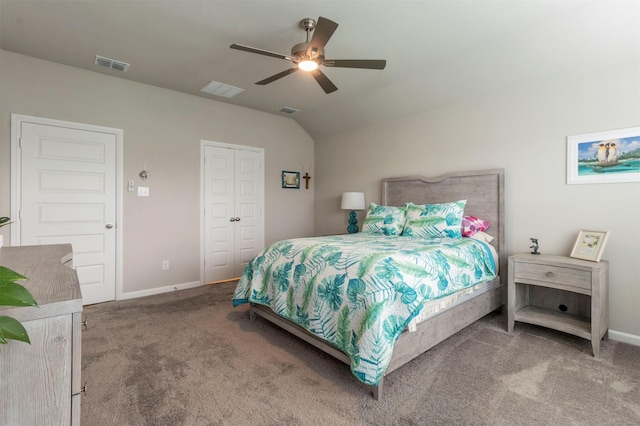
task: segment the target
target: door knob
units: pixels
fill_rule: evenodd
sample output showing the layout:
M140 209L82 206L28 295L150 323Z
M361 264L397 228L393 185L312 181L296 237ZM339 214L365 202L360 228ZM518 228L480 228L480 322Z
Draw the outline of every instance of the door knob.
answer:
M236 221L240 221L240 217L236 217L235 220Z
M106 228L108 229L112 229L114 226L115 225L111 223L107 223L109 224L106 224Z
M230 221L232 222L235 222L237 219L232 217L231 219L230 217Z

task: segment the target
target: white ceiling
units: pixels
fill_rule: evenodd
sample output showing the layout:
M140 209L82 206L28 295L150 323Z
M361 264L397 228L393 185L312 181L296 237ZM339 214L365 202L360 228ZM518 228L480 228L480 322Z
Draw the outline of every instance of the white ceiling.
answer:
M143 0L125 1L0 0L0 48L13 52L272 113L285 106L301 110L291 116L314 138L451 104L498 91L540 84L640 59L640 1L520 0L340 1L270 0L248 1ZM385 71L336 68L322 69L340 90L326 95L311 76L298 72L263 87L253 83L291 67L291 62L230 49L233 42L289 55L292 45L305 41L305 31L298 25L302 18L323 16L340 24L326 46L327 59L387 59ZM199 92L211 79L245 89L240 95L228 100ZM95 54L132 64L126 74L94 65Z

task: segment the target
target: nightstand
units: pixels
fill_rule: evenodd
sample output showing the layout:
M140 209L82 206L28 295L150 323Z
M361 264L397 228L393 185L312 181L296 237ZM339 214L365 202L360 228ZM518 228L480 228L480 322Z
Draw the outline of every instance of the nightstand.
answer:
M508 331L512 332L516 321L542 326L571 334L590 340L594 357L599 357L600 340L608 337L608 261L592 262L561 256L527 254L510 255L508 269Z

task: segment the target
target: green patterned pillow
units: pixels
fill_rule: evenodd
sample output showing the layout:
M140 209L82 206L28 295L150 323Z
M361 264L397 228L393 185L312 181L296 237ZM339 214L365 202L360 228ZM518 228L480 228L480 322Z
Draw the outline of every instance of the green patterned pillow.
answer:
M461 238L461 224L463 217L464 210L467 199L454 202L439 204L416 205L412 203L406 204L406 223L402 235L411 237L432 238Z
M403 231L406 217L406 207L382 206L371 202L362 226L362 232L369 233L375 233L387 235L401 235Z

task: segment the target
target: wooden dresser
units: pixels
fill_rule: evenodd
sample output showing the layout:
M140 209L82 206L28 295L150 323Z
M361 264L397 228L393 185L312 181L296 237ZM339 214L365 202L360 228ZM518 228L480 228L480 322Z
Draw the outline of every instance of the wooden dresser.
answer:
M590 340L594 357L599 358L600 340L608 337L608 281L609 263L605 260L598 263L561 256L524 254L509 256L508 279L508 331L512 332L516 321L539 325L581 337Z
M22 322L30 337L31 345L15 341L0 346L0 425L80 425L81 323L82 297L76 271L71 268L72 248L69 244L0 248L0 264L30 278L21 282L32 294L40 307L0 307L0 314L12 317Z

